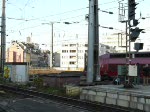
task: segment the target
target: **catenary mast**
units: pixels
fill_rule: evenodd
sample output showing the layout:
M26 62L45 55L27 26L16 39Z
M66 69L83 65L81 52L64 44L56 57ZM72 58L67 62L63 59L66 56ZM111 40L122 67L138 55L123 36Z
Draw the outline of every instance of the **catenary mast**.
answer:
M1 72L3 77L4 73L4 69L5 61L5 57L6 53L5 55L6 47L6 23L5 10L5 2L7 1L3 0L2 1L2 12L1 25Z
M92 82L96 81L97 76L101 75L100 74L99 69L100 69L99 62L99 27L98 12L98 0L89 0L89 13L88 28L88 58L87 73L87 83L94 83Z

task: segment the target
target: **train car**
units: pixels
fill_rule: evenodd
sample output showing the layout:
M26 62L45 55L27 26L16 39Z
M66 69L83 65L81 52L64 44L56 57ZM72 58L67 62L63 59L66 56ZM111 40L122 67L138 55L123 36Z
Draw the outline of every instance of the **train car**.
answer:
M142 67L147 64L150 64L150 52L138 52L136 53L131 53L130 56L132 58L128 59L130 58L125 58L127 57L126 54L127 53L113 53L105 54L101 56L100 57L100 72L102 80L109 79L111 80L115 78L116 76L117 78L118 72L118 65L124 65L129 64L133 65L138 64ZM143 70L141 69L140 74L141 73L142 73L141 71Z

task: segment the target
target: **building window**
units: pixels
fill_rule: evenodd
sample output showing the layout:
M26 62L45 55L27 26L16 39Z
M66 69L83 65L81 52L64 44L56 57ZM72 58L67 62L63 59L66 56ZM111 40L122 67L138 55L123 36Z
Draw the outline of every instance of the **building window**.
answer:
M67 53L69 51L67 50L62 50L62 53Z
M70 56L70 59L72 59L76 58L76 56Z
M85 47L88 47L88 44L85 44Z
M74 65L76 63L74 62L69 62L70 65Z
M70 44L70 47L75 47L77 45L75 44Z
M61 45L64 47L65 47L69 46L66 44Z
M76 50L70 50L70 53L76 53Z

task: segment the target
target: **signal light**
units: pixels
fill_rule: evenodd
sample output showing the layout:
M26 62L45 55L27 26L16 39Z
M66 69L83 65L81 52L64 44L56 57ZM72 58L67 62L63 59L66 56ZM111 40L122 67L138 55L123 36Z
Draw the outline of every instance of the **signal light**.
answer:
M143 45L145 44L142 43L134 43L134 49L138 51L138 50L142 50L143 49Z
M128 0L128 12L129 10L128 17L129 20L134 20L135 18L135 13L136 15L135 11L137 3L136 4L135 0Z
M134 19L133 22L133 26L137 26L140 22L139 23L137 19Z
M138 37L139 36L141 31L145 29L140 29L137 27L134 29L130 29L131 32L130 37L131 42L135 42L135 41Z

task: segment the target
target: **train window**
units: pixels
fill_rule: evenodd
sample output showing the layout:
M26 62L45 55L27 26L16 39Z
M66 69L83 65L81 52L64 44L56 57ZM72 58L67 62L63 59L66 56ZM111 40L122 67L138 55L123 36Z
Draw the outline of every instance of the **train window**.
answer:
M112 54L111 53L110 58L125 58L126 56L126 54Z
M150 53L137 53L139 54L135 54L135 57L150 57Z

